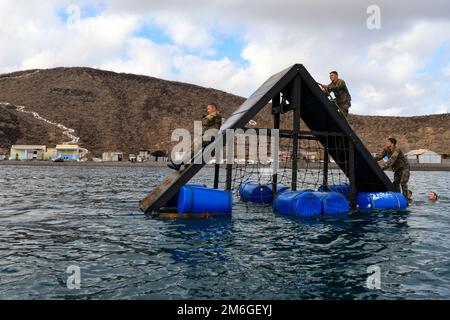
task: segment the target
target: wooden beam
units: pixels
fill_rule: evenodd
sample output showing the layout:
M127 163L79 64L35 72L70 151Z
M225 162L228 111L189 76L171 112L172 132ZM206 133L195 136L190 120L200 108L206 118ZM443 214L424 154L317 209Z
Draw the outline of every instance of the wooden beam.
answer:
M304 131L300 130L296 135L293 130L285 129L280 129L279 132L280 136L284 138L292 137L297 136L302 139L305 137L311 136L318 137L347 137L345 134L341 133L332 132L314 131ZM242 129L245 133L248 130L254 130L258 135L260 131L267 131L267 135L270 136L270 130L272 129L266 128L248 128L246 127Z

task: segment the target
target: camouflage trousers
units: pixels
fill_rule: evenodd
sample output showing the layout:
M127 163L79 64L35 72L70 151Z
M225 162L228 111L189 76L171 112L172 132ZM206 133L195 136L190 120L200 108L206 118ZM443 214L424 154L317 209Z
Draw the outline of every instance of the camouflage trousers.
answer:
M393 183L396 190L404 195L406 199L410 198L408 187L408 183L410 176L410 169L408 168L400 168L394 172L394 181Z
M339 106L339 108L342 114L346 117L348 116L349 112L349 110L350 106L348 105L341 105L343 106Z
M346 103L341 105L340 106L334 98L332 101L333 103L334 101L334 103L338 108L342 114L346 117L347 117L349 113L349 109L351 105Z

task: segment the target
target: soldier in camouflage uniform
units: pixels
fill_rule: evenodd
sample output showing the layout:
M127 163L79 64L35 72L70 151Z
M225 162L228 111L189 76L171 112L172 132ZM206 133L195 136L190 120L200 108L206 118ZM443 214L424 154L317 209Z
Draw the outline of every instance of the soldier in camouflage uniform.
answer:
M408 189L408 183L410 175L410 167L408 162L403 153L397 146L397 140L394 138L387 139L385 147L382 153L375 158L376 161L381 161L386 155L389 159L382 167L383 170L386 170L390 168L394 171L394 185L397 191L400 192L400 186L403 194L409 203L411 200L411 193Z
M323 91L329 94L332 92L334 93L335 97L333 100L337 105L344 116L347 117L349 112L349 108L351 107L351 96L344 80L339 78L337 70L330 73L330 77L331 83L328 85L322 85Z
M203 135L207 130L213 129L220 130L222 123L222 117L218 111L217 104L212 103L207 106L207 114L202 119L202 127ZM175 164L172 160L168 167L177 171L179 171L182 165L185 164L194 157L195 151L201 143L198 141L194 141L191 146L191 152L189 156L189 159L186 157L182 160L180 164ZM205 148L216 139L212 138L211 141L206 141L202 138L201 144L203 150Z
M208 114L203 117L202 121L202 125L203 133L211 129L215 129L220 130L222 123L222 118L220 114L217 109L217 105L213 103L209 105L208 106L207 110ZM202 141L204 146L209 144L210 143L206 141Z

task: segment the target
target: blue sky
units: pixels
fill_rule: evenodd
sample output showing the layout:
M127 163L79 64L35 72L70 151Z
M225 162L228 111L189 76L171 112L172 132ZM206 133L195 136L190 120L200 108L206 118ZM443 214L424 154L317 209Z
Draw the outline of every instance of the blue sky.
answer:
M328 82L328 71L338 70L349 86L353 97L352 112L362 114L389 115L414 115L449 112L450 93L450 20L446 13L450 7L447 1L435 0L432 4L419 1L378 1L381 9L381 30L369 30L366 24L368 7L372 1L360 0L349 0L336 7L333 0L311 1L275 1L261 0L237 1L199 0L190 2L171 0L160 1L116 0L43 0L38 3L21 0L2 0L0 42L7 43L8 49L0 53L0 73L24 69L66 66L87 66L115 71L141 74L216 88L247 97L272 74L294 63L303 63L318 82Z
M95 17L103 12L107 7L107 1L103 1L97 2L91 4L77 5L75 3L67 5L59 6L56 9L56 13L63 23L67 23L69 18L74 12L70 9L75 7L75 8L79 9L80 17L82 19L90 18Z
M186 55L194 55L205 59L212 60L228 59L238 66L245 67L248 62L242 58L241 53L245 45L244 39L237 33L228 33L222 32L219 28L215 28L209 31L215 40L210 50L206 51L202 49L195 49L184 47L180 48L182 53ZM170 36L150 17L141 21L138 29L133 32L133 36L141 38L146 38L159 45L176 45ZM92 18L102 14L108 8L107 1L103 1L93 4L86 4L82 6L75 6L79 11L81 20ZM73 5L61 7L57 9L57 14L63 23L68 23L73 13Z
M216 43L212 47L212 53L205 52L204 50L200 49L195 50L184 47L182 49L182 53L194 55L210 60L228 58L234 63L240 66L245 66L247 62L246 60L242 58L241 53L244 48L245 42L238 34L233 34L231 35L220 32L220 30L211 31ZM164 30L157 25L151 20L149 20L142 24L142 25L134 34L134 36L139 37L146 38L160 45L175 45L171 38L166 34Z

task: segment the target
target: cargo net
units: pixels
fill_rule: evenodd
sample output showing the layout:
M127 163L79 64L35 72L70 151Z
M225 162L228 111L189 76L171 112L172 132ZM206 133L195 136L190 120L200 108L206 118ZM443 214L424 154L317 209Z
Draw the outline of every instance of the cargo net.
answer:
M300 139L297 155L298 164L297 179L297 190L312 190L316 191L325 185L341 185L349 183L346 173L349 167L348 154L348 147L343 138L335 137L330 137L324 138L323 142L328 148L329 159L328 166L328 173L325 180L325 165L324 146L316 139L308 138ZM232 190L235 197L239 197L239 190L242 184L247 182L254 181L262 185L271 184L273 180L273 175L277 173L277 183L285 186L291 188L293 175L292 168L293 161L295 156L293 142L293 138L280 138L278 171L274 171L273 161L263 162L250 159L235 160L234 170L232 178ZM270 156L272 161L274 156Z

